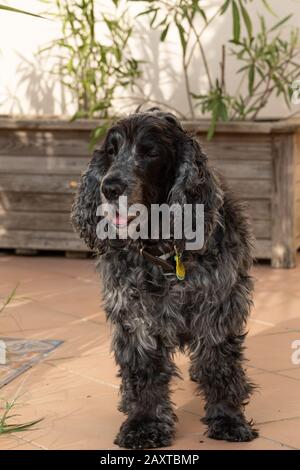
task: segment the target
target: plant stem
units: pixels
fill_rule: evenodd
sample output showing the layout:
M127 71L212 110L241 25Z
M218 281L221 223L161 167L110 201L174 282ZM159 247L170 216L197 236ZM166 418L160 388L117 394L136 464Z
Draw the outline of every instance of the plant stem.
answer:
M176 108L171 105L169 105L164 102L158 100L133 96L128 96L126 97L119 97L115 99L118 100L134 100L139 102L143 104L150 103L165 107L169 109L178 115L178 117L181 117L182 119L186 119L186 116L180 111Z
M214 88L213 87L213 83L212 81L210 72L207 59L206 56L202 43L200 39L200 35L197 32L193 23L193 22L189 16L187 14L187 18L191 29L194 33L196 38L196 43L197 41L200 51L200 52L204 66L208 80L210 89Z
M182 61L184 75L185 85L188 103L190 113L192 118L194 119L195 117L192 100L191 91L188 73L188 68L185 62L185 57L183 54Z

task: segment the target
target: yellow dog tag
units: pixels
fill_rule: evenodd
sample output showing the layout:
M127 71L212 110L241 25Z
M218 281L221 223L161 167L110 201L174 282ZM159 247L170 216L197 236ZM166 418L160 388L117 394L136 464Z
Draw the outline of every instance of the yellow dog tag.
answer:
M174 257L176 264L176 276L178 280L184 280L185 278L186 273L184 264L183 263L181 260L181 255L177 253Z

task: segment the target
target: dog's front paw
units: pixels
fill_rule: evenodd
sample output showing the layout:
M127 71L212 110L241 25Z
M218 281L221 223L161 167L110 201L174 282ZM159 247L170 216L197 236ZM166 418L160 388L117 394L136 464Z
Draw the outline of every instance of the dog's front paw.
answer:
M243 419L226 416L222 416L209 421L207 435L210 438L218 440L224 440L232 442L244 442L251 441L257 437L258 437L258 433L256 429L253 428L252 424Z
M118 434L114 442L121 447L135 449L144 449L170 446L175 436L175 431L174 427L167 423L156 418L150 418L132 419L128 418L122 425Z

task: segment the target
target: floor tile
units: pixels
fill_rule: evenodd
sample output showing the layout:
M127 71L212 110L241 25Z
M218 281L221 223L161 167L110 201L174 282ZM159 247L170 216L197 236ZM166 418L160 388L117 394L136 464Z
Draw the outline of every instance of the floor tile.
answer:
M0 303L19 281L19 286L14 300L0 317L0 332L8 336L42 339L52 338L64 340L63 344L52 353L41 363L20 376L1 390L1 397L8 399L19 396L20 421L44 418L34 429L20 434L0 437L0 449L115 449L114 438L124 417L117 409L119 397L119 380L113 356L110 352L110 329L101 305L100 284L92 259L78 260L55 256L29 257L0 255ZM175 360L183 378L172 381L173 399L178 417L176 440L171 449L279 449L284 450L300 448L299 436L300 422L300 364L292 363L293 342L300 339L300 255L297 270L273 270L268 265L256 264L252 272L256 280L254 303L248 327L249 331L246 354L248 359L247 372L251 380L259 386L246 409L247 418L253 418L260 430L260 437L250 443L230 443L208 439L205 434L206 429L200 419L204 414L204 401L197 393L196 384L191 381L189 375L189 358L183 354L176 354Z
M300 448L300 415L299 418L295 418L284 420L263 424L260 427L261 435L273 440L279 441L285 445L291 446L299 450Z

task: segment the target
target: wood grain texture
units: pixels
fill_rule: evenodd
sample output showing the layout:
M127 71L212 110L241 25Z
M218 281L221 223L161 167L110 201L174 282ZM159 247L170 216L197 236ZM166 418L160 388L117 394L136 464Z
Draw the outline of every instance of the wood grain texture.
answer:
M15 129L34 130L38 129L67 131L65 130L90 131L103 123L96 119L79 119L75 121L68 119L53 117L25 118L10 117L0 118L0 129ZM279 132L293 132L299 128L299 119L294 118L292 119L279 121L273 120L256 122L250 121L221 122L217 124L216 132L224 133L232 133L237 134L241 133L252 134L267 134ZM182 123L185 128L194 130L195 128L203 132L207 132L210 126L210 120L199 119L197 120L183 120Z
M0 207L6 211L12 211L53 212L66 212L70 211L73 202L74 196L73 194L47 193L30 193L32 192L23 193L15 191L2 191L0 194ZM244 199L246 206L246 210L252 219L263 220L271 220L271 201L267 199Z
M254 251L254 255L256 259L271 259L272 255L272 241L269 239L257 239L255 243Z
M299 183L300 183L300 164L297 164L295 167L295 180L296 184Z
M3 248L18 248L31 247L32 249L45 250L56 250L85 251L89 251L82 241L74 234L70 232L51 231L9 230L0 229L0 246ZM257 239L254 251L254 256L259 259L270 259L271 255L271 240Z
M49 156L45 155L35 156L6 156L0 155L0 162L1 174L19 174L23 175L28 174L52 174L54 175L59 174L74 175L79 176L86 168L89 161L89 157L57 156Z
M29 192L34 193L53 193L74 194L76 190L72 184L74 181L78 183L80 176L58 175L53 176L48 174L41 175L27 174L22 175L20 174L5 174L7 175L0 174L0 191L15 191L25 193Z
M271 200L269 199L244 199L245 205L246 205L246 209L248 213L252 219L261 220L271 220L272 216L271 211Z
M53 231L74 232L70 221L70 212L48 212L40 211L42 212L23 211L11 211L7 212L2 210L0 205L0 226L7 230L28 230L28 229L41 231ZM270 239L271 235L271 220L257 220L253 219L252 223L254 234L256 238Z
M73 232L70 219L70 212L31 212L19 211L21 212L12 211L6 212L2 211L0 214L0 226L7 230L28 230L28 229L40 231L62 231Z
M205 134L201 133L196 133L196 136L204 151L208 156L209 161L213 161L218 160L222 161L227 160L234 160L238 162L243 161L241 162L264 161L262 160L271 161L272 157L272 143L271 136L261 135L246 135L216 134L212 140L208 141Z
M228 184L236 195L238 197L242 199L249 199L247 200L256 199L270 199L272 190L272 180L240 179L227 178Z
M48 212L70 212L74 197L74 194L44 193L36 193L26 192L26 193L14 191L2 191L0 194L0 210L5 210L6 212L15 211Z
M89 153L88 145L89 145L90 136L89 132L78 132L72 131L56 132L31 130L27 131L18 130L14 131L4 130L0 128L0 155L7 156L37 156L41 157L46 156L87 156Z
M293 134L283 134L274 136L273 147L274 174L272 194L272 266L290 268L295 266L296 262L296 237L295 214L295 165L294 138Z
M236 179L271 179L272 175L272 162L263 160L227 160L215 159L215 160L211 158L210 161L211 165L217 169L225 178L229 179L233 177Z
M0 246L3 248L29 248L43 250L55 250L88 251L88 250L82 241L72 232L54 231L19 230L6 230L0 227Z

